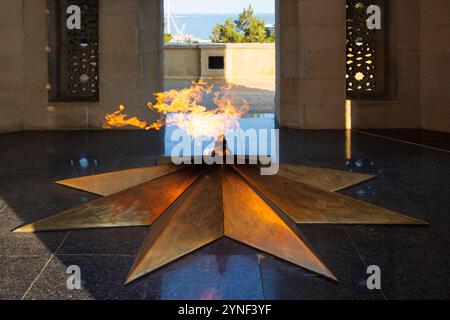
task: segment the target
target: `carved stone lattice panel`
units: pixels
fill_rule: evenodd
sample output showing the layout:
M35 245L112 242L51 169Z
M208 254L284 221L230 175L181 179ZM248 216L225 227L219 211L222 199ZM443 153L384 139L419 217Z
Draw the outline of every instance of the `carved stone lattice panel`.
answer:
M68 77L67 88L71 95L75 96L86 97L97 96L99 84L98 71L98 0L72 0L67 1L69 6L73 4L78 5L81 9L82 20L81 21L81 30L68 30L68 54L67 73Z
M367 13L367 7L376 3L372 0L346 0L346 15L347 19L346 28L347 35L346 42L346 63L347 69L346 73L347 87L347 94L352 95L369 94L375 91L377 87L377 77L376 73L377 63L377 45L376 36L377 30L370 30L367 25L368 14Z
M50 13L49 22L49 43L51 50L49 57L49 80L50 84L49 101L98 101L99 95L99 19L99 0L49 0L49 9ZM66 11L72 5L78 6L81 11L81 29L69 29L67 25L67 19L72 15Z

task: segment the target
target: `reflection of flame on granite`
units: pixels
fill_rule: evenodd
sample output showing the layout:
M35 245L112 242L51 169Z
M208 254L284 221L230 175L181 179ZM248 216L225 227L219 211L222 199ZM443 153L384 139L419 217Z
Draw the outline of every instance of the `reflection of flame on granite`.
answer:
M426 223L417 219L399 214L389 210L359 201L333 192L373 178L374 176L328 169L290 165L280 165L280 172L274 176L260 176L258 165L199 165L177 166L168 163L158 166L125 170L61 181L59 184L87 191L104 197L28 225L17 228L14 232L26 232L132 226L151 226L149 232L140 249L126 281L130 282L170 262L222 237L228 237L312 271L333 280L337 279L309 246L300 233L296 224L390 224L421 225ZM224 142L223 147L216 147L213 153L217 156L229 156Z

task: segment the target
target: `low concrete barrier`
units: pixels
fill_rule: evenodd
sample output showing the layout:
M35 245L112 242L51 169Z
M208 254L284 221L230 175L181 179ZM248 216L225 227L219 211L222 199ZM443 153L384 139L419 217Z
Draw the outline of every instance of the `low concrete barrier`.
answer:
M171 80L179 79L180 80L223 80L227 82L239 85L255 87L273 88L275 84L275 44L271 43L243 43L241 44L167 44L165 47L165 78Z

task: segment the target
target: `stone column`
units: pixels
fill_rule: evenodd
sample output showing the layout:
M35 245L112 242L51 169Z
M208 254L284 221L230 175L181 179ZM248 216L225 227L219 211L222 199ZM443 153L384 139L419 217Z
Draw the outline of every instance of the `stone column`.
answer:
M385 97L376 97L371 100L359 100L352 101L352 116L353 128L361 129L368 128L420 128L420 113L419 102L420 98L419 67L420 61L419 48L420 0L397 0L395 1L384 1L385 8L382 27L384 31L385 41L385 53L384 67Z
M13 0L0 0L0 7L0 76L0 132L16 131L22 129L23 95L24 66L23 63L24 56L23 47L24 36L23 23L23 1Z
M425 129L450 132L450 28L450 2L447 0L429 0L421 2L420 17L420 77L421 75L420 87L421 127Z
M345 128L345 16L345 0L279 0L279 73L279 102L278 119L281 126L311 129L338 129Z

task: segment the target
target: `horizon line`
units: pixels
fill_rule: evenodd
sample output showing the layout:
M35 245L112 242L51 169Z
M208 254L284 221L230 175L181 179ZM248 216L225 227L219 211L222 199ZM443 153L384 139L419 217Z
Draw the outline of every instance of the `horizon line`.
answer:
M172 15L190 14L204 15L209 14L239 14L243 12L208 12L198 13L194 12L176 13L172 12ZM256 15L261 14L275 14L275 12L255 12L254 14ZM165 10L164 15L166 15L166 11Z

